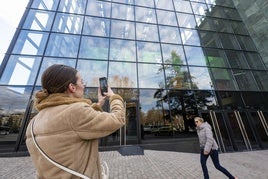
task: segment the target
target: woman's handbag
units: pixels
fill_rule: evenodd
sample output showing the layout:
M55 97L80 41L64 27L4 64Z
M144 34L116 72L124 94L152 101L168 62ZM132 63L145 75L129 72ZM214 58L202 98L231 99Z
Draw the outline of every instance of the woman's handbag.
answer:
M31 126L31 133L33 140L34 143L37 148L42 155L49 161L53 164L57 166L58 167L63 170L79 177L83 179L89 179L91 178L75 171L64 166L58 163L53 160L47 155L45 153L39 146L37 143L37 142L34 136L33 127L35 120L36 119L34 119ZM104 162L101 164L102 170L102 178L104 179L108 179L109 177L109 170L108 166L106 162Z

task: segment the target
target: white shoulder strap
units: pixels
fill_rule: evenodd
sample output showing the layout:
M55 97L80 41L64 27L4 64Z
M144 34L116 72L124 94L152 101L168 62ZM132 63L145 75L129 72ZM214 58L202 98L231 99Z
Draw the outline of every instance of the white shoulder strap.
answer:
M44 151L40 148L35 139L33 131L34 119L33 120L31 127L31 133L33 140L34 143L37 148L42 155L49 161L53 164L65 171L77 176L84 179L90 179L90 178L73 170L61 165L61 164L58 163L53 160L48 156L44 153Z

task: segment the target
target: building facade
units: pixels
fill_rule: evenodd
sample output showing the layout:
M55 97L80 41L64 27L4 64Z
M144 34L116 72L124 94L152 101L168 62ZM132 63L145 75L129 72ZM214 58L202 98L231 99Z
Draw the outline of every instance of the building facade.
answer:
M37 113L33 107L34 92L41 89L40 79L43 71L52 64L65 64L78 69L87 85L85 92L85 97L96 101L98 82L98 77L107 77L111 87L126 100L127 124L115 133L100 140L100 148L105 149L122 145L141 145L145 148L194 152L198 151L198 144L193 117L201 116L212 125L214 134L222 152L268 149L268 62L265 50L267 42L267 31L255 24L249 23L247 12L243 13L237 10L243 9L243 1L233 0L82 0L30 0L14 37L11 43L0 68L0 125L1 129L0 140L0 154L27 152L25 144L25 130L30 119ZM259 6L267 9L268 5L266 1L259 1ZM264 40L259 38L256 28L263 34ZM264 23L268 19L263 12L262 19Z

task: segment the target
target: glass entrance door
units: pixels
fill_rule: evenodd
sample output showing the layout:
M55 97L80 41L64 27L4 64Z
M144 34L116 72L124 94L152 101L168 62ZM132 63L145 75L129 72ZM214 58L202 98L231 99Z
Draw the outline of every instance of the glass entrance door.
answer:
M255 130L253 131L255 131L259 141L261 149L262 148L268 148L268 125L267 121L268 113L260 110L256 111L250 111L248 112L251 118L252 126Z
M211 111L202 111L200 112L202 117L203 118L209 123L210 123L213 128L213 132L216 140L219 146L220 150L224 152L229 151L234 151L233 143L230 131L228 129L225 118L224 117L223 112L210 110Z

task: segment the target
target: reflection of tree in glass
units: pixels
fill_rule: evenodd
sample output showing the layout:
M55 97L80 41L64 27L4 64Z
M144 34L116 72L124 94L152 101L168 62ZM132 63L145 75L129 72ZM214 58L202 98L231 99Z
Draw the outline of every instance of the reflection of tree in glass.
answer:
M171 52L171 57L165 61L164 67L159 69L159 71L166 70L166 81L167 85L170 89L167 93L163 93L164 89L157 89L154 95L154 98L158 99L156 107L162 107L163 117L163 121L168 120L169 122L173 122L176 117L181 116L183 117L184 124L186 132L190 130L189 129L194 127L193 118L196 115L198 115L198 107L203 106L201 107L208 105L213 94L211 92L203 93L197 93L197 97L192 90L181 90L190 88L190 77L193 78L187 71L183 71L183 67L176 64L182 64L181 57L174 51ZM170 108L169 115L164 115L170 117L167 119L164 116L163 102L169 103ZM191 85L192 89L198 89L197 84L193 83ZM171 72L169 75L167 72Z
M190 82L189 78L191 77L187 70L183 70L184 66L179 65L184 63L183 62L180 57L175 51L171 51L171 56L170 58L165 60L165 64L162 69L161 67L159 70L160 73L163 70L167 71L166 72L166 81L168 87L172 89L189 89L190 87ZM198 88L196 84L192 84L192 88L196 89ZM170 72L170 74L167 73L168 72Z

